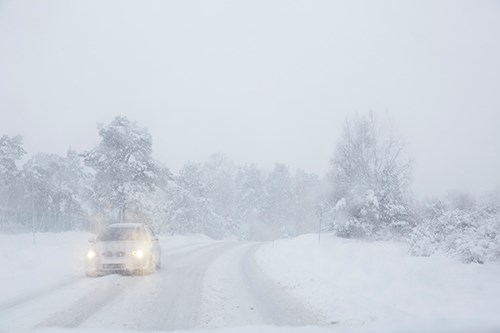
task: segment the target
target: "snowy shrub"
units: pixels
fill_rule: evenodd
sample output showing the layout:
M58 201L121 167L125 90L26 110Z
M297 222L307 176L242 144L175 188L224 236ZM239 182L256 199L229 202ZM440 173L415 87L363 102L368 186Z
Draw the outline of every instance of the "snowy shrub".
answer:
M367 225L354 218L352 218L342 221L338 221L333 227L333 231L337 236L347 238L362 238L366 237L371 234L371 232Z
M463 262L470 263L481 263L500 260L500 214L496 213L492 214L486 211L484 207L464 210L455 209L432 216L423 217L422 221L413 231L409 238L410 248L410 253L414 255L423 256L428 256L435 253L441 253L458 259Z

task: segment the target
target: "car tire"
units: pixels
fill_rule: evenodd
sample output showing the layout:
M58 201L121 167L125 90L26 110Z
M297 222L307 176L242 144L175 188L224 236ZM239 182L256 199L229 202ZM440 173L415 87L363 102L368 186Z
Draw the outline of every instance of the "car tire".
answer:
M160 270L161 268L161 257L159 257L157 263L155 265L156 270Z
M147 267L144 270L144 274L153 274L155 271L156 266L155 265L153 258L153 256L151 256L148 261Z

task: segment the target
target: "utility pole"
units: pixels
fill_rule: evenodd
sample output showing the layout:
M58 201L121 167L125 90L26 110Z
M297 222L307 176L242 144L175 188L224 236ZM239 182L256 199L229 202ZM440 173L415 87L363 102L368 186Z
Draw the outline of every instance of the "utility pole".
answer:
M34 195L34 173L32 169L31 189L32 203L32 228L33 244L37 243L36 242L36 238L35 233L36 233L35 214L35 207L34 200L35 202Z
M122 202L122 205L120 207L120 218L119 222L122 223L123 223L124 218L123 214L124 216L124 205Z
M322 221L323 213L323 208L324 207L320 206L319 215L319 219L318 236L318 244L320 244L321 238Z

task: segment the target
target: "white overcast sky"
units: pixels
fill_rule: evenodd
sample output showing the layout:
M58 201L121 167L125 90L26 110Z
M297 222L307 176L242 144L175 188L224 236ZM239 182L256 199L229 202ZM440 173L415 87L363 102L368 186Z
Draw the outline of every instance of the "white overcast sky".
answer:
M277 161L323 175L327 170L345 117L351 114L373 111L389 118L408 145L408 153L414 160L414 190L419 195L443 194L450 189L470 190L478 193L500 184L500 0L332 1L305 0L197 1L193 0L165 1L42 1L0 0L0 135L23 134L26 150L31 154L39 151L64 154L69 146L80 151L92 148L98 141L96 122L108 123L117 115L124 115L148 128L154 139L154 156L176 172L188 160L202 161L213 152L222 152L237 163L254 162L268 170Z

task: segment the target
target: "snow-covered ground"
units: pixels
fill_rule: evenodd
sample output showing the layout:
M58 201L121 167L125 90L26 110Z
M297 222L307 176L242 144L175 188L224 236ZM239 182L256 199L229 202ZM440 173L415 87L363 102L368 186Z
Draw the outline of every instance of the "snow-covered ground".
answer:
M337 327L387 327L422 330L495 328L500 330L500 264L463 264L444 257L413 257L408 255L405 247L401 244L386 242L371 242L341 239L325 234L318 245L318 235L304 235L294 239L277 241L260 248L257 254L257 263L272 279L289 293L332 322L338 322Z
M1 271L0 296L0 308L17 303L38 293L43 293L72 283L84 276L84 262L86 251L89 246L88 240L94 235L89 233L79 232L65 232L63 233L37 233L34 245L32 234L0 235L0 267ZM201 235L192 235L188 236L170 236L162 242L162 248L172 253L185 248L204 244L210 241L208 237Z
M93 307L94 303L83 304L86 299L103 300L105 296L113 297L135 283L138 279L112 275L97 279L89 279L84 276L84 261L86 252L89 246L88 240L93 234L79 232L67 232L63 233L37 233L35 245L31 234L0 235L0 332L16 330L23 330L36 327L50 326L53 320L46 320L54 317L55 313L63 313L69 308L83 305ZM188 252L214 242L204 235L191 235L189 236L174 236L161 238L161 248L169 256Z
M69 232L65 233L37 233L34 245L32 234L0 235L0 265L2 273L0 287L0 309L3 304L18 301L38 291L45 291L50 288L56 288L62 285L70 283L84 275L83 264L84 256L91 234L78 232Z
M191 329L200 332L319 332L415 332L428 331L463 332L500 328L500 265L461 264L441 257L417 258L408 256L403 246L395 243L351 241L325 236L319 246L315 235L306 235L290 240L280 240L273 243L258 243L230 241L213 241L202 235L160 237L163 254L162 270L150 276L131 276L111 275L99 278L86 278L83 274L83 260L91 234L73 232L54 234L38 234L36 244L32 244L31 234L0 235L0 263L2 271L0 278L0 332L21 331L35 329L45 332L66 332L69 327L84 332L111 332L125 329L155 331Z

